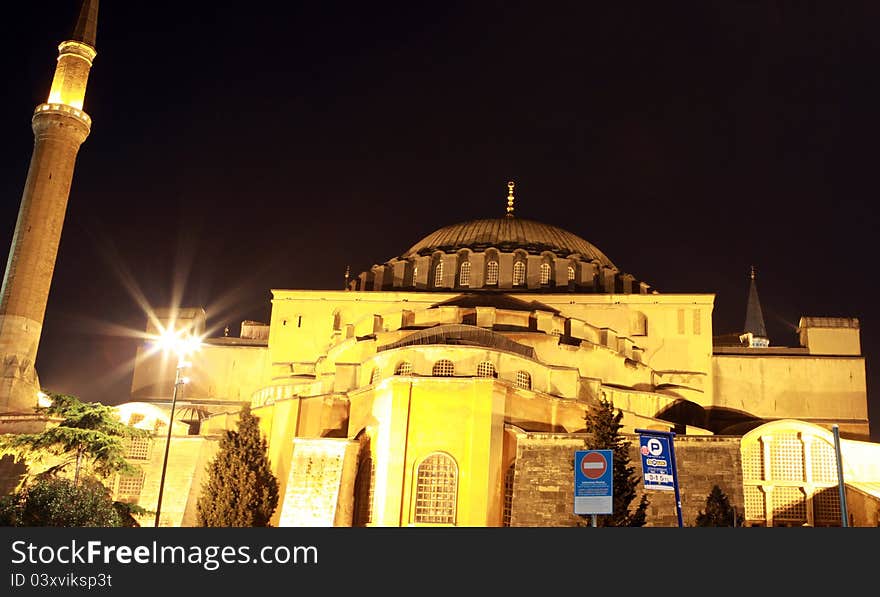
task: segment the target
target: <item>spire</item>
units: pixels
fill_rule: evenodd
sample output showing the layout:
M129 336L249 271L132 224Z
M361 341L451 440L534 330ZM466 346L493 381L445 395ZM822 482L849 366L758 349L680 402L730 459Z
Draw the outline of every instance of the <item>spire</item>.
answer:
M768 339L761 306L758 295L756 283L756 271L753 265L750 272L750 287L745 322L744 332L751 335L754 338Z
M506 214L507 217L513 217L514 207L514 190L515 184L512 180L507 183L508 188L508 192Z
M78 18L71 38L74 41L78 41L88 45L95 49L96 45L96 35L99 0L81 0L81 5Z

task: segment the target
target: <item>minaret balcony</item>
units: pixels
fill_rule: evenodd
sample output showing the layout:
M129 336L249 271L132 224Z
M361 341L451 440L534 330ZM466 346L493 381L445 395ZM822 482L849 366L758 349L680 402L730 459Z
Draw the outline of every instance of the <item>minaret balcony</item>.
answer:
M37 106L34 113L35 115L43 113L62 113L74 117L86 125L90 130L92 121L90 116L84 111L78 108L66 104L56 103L45 103Z

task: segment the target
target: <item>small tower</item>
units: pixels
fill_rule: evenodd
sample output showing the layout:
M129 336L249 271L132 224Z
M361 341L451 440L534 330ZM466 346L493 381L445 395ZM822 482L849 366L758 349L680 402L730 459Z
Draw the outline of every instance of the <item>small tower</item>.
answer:
M82 110L90 68L95 57L98 0L82 0L77 21L71 37L58 46L59 54L47 102L36 107L32 120L35 142L0 294L0 412L29 412L37 403L40 384L34 367L78 149L90 133L91 118Z
M750 272L750 287L746 312L744 332L740 337L742 341L752 348L765 348L769 346L769 339L767 334L763 315L756 284L756 271L753 265Z

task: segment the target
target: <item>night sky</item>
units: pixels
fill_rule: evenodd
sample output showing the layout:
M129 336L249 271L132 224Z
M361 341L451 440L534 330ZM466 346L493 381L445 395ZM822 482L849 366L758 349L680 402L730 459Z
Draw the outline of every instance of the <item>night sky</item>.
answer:
M715 293L714 333L742 331L750 265L754 265L771 344L797 346L795 329L801 316L859 317L875 441L880 441L880 316L875 261L876 141L880 136L878 68L880 7L876 2L572 2L445 2L439 3L241 2L102 2L95 61L84 106L95 122L78 159L36 367L45 388L111 404L127 400L137 340L122 336L122 329L144 330L146 320L137 295L153 306L204 306L211 325L237 332L242 319L269 320L271 288L341 289L347 264L354 274L399 254L430 232L446 224L504 215L508 179L516 181L516 214L565 228L597 245L617 266L665 293ZM0 177L0 257L5 265L33 144L30 114L48 95L59 42L68 38L76 17L77 0L5 5Z

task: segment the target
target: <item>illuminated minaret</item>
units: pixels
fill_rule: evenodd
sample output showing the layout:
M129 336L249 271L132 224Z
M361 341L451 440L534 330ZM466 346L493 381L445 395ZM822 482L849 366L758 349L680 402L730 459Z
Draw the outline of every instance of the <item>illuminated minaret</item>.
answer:
M78 149L90 132L91 118L82 110L88 77L96 52L95 48L98 0L82 0L79 15L71 38L59 44L59 56L47 102L36 107L32 120L35 141L0 295L0 375L0 412L29 412L37 403L39 381L34 367Z

